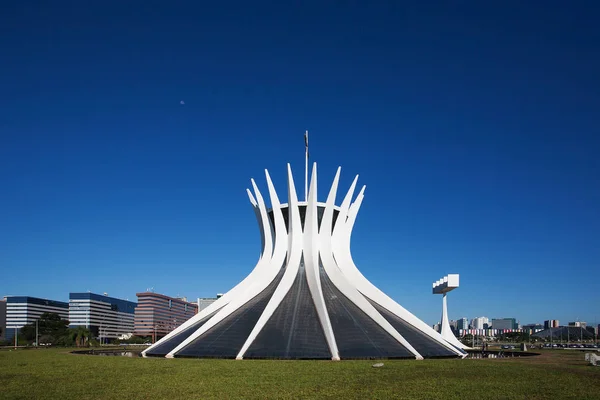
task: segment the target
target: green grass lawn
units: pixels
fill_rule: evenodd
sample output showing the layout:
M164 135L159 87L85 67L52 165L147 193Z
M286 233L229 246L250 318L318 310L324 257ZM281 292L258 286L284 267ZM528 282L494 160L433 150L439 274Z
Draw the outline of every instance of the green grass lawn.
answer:
M0 350L0 399L189 399L286 398L387 399L391 398L424 399L600 399L600 367L586 366L583 353L573 351L548 351L537 357L484 360L384 360L383 368L371 368L376 361L294 361L170 359L113 357L70 354L66 349Z

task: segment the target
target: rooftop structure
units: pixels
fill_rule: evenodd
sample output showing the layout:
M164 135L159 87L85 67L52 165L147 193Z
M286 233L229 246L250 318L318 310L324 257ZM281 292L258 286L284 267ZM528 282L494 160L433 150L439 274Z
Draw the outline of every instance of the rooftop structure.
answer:
M548 339L552 338L552 340L558 341L573 342L585 340L590 340L595 339L595 335L582 327L566 327L562 327L545 329L536 333L531 335L532 337L536 337Z

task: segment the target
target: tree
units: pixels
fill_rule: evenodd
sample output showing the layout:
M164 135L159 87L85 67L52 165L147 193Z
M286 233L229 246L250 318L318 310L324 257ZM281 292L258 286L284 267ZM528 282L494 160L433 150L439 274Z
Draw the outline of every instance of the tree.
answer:
M59 315L55 313L43 313L37 321L37 328L39 336L45 336L46 341L49 337L53 340L49 343L53 343L57 341L62 337L68 334L68 329L69 321L61 319ZM21 328L21 333L27 341L32 341L36 339L36 321L26 325Z
M90 330L83 326L78 326L70 331L73 336L74 340L77 347L82 347L87 346L89 340L91 336L91 334Z

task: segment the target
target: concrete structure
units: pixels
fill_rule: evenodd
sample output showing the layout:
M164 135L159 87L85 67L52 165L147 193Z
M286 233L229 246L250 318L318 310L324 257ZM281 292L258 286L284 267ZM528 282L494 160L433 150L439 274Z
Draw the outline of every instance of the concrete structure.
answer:
M6 312L7 304L5 299L1 299L0 302L0 341L4 340L5 339L6 327Z
M527 333L531 334L542 331L545 328L540 324L533 323L531 324L527 324L522 326L522 331Z
M289 165L288 170L288 203L282 205L267 171L266 178L272 206L268 208L256 184L252 179L253 192L247 191L261 230L262 250L256 266L248 276L232 289L188 321L143 352L143 356L190 357L313 359L368 358L384 358L463 357L467 354L449 343L439 334L378 289L362 275L355 265L350 252L350 239L355 220L364 196L364 186L353 202L353 195L357 180L357 176L341 204L337 206L335 202L340 173L338 169L325 203L317 200L317 168L315 163L305 201L299 201Z
M583 328L595 336L597 335L597 331L595 327L589 326L585 326L587 327Z
M89 329L94 337L97 337L102 344L111 339L117 339L120 335L132 333L134 329L134 311L137 304L134 302L110 297L106 294L102 295L88 292L82 293L70 293L68 306L69 310L69 315L70 327L83 326Z
M559 320L547 320L545 321L544 322L544 329L555 328L556 328L560 327Z
M595 335L592 333L581 327L568 327L564 326L562 327L546 329L531 335L532 337L536 337L548 339L552 338L552 340L569 343L595 339Z
M63 320L68 320L68 303L64 302L27 296L5 296L6 304L6 332L5 336L6 340L13 340L15 332L27 324L35 322L43 313L57 313Z
M135 309L134 330L134 334L140 336L152 336L154 342L158 338L163 337L196 314L198 310L198 304L188 302L181 298L175 298L152 292L142 292L136 294L138 301L137 307Z
M573 322L569 322L568 325L570 327L581 327L586 328L587 326L587 322L579 321L575 321Z
M492 319L492 328L498 330L513 330L518 329L518 324L515 318L502 318L498 319Z
M488 329L490 325L488 317L477 317L473 319L472 318L471 325L472 329Z
M441 330L440 334L444 339L457 348L463 349L468 348L456 338L450 326L447 309L447 293L459 287L459 274L450 274L433 283L432 290L433 294L442 294L442 307ZM462 318L457 325L458 329L466 329L463 324L467 324L466 318Z

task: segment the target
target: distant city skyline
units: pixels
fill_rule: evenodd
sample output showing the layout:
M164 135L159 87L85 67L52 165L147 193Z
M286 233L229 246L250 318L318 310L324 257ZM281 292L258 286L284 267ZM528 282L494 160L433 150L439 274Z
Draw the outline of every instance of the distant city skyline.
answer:
M0 65L0 263L0 295L21 295L68 301L68 292L94 292L128 300L149 286L168 296L207 297L226 292L247 275L260 254L260 234L245 192L252 177L265 193L264 168L268 169L278 191L286 186L286 163L291 163L298 188L304 183L304 130L310 130L310 160L318 162L319 178L328 187L338 166L342 166L340 187L348 187L356 174L368 188L352 236L352 255L361 272L376 286L429 325L440 321L440 298L431 294L431 282L450 273L460 273L461 285L448 299L449 318L515 318L525 324L548 320L600 322L600 184L600 126L597 121L600 98L597 15L600 5L557 7L526 4L346 4L308 1L301 5L262 3L227 5L190 2L154 4L151 10L134 1L127 3L7 5L1 14L3 61Z

